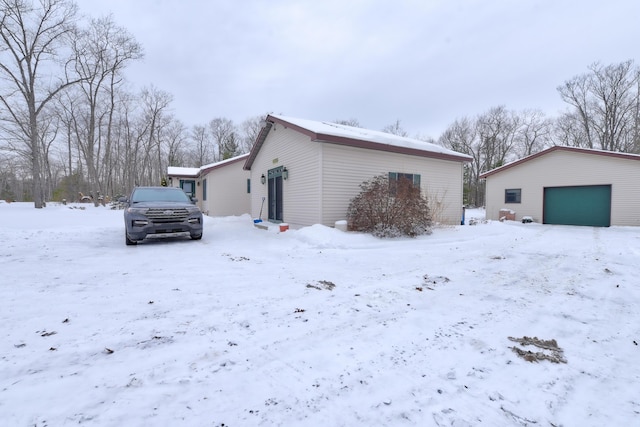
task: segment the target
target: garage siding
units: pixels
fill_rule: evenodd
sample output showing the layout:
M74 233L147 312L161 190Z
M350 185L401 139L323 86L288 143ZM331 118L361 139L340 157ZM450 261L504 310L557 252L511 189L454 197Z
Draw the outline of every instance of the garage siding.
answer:
M544 154L515 166L488 176L486 180L487 197L486 202L486 215L488 219L498 220L500 209L510 209L516 212L516 220L521 220L523 216L531 216L537 222L543 222L544 187L554 187L611 185L611 225L640 226L640 163L640 159L614 157L605 155L566 150L556 150ZM521 188L521 203L505 203L504 193L506 189L516 189Z

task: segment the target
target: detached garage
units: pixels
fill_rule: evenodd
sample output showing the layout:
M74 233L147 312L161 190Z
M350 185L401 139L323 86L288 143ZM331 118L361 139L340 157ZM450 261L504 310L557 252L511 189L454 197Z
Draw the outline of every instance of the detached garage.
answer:
M640 226L640 155L567 147L556 146L487 172L480 176L486 180L486 219L498 220L507 211L518 221L530 216L536 223L591 226Z

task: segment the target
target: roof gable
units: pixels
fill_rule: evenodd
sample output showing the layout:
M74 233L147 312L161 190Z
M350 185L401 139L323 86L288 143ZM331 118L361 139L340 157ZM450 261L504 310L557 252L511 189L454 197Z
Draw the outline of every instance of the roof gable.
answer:
M276 115L268 115L248 158L244 168L249 170L273 125L278 124L295 130L309 137L312 141L350 146L359 148L391 152L453 161L466 162L471 160L470 156L450 150L435 144L382 132L327 122L321 122Z
M620 158L630 160L640 160L640 155L634 154L615 152L601 150L564 146L555 146L545 150L504 165L486 172L480 175L479 178L485 178L509 169L534 159L556 151L563 151L610 157Z

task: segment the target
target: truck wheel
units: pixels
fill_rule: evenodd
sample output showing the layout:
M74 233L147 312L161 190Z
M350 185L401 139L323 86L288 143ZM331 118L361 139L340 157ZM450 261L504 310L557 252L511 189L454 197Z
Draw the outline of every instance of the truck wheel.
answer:
M129 238L125 230L125 242L127 246L133 245L137 245L137 242L130 239Z

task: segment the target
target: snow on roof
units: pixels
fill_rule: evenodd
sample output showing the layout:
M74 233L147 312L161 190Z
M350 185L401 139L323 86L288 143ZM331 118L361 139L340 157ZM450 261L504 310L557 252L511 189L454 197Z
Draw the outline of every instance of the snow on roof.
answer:
M250 153L247 153L240 155L227 159L217 162L212 163L205 165L204 165L198 170L203 170L207 169L216 168L225 165L225 164L235 162L242 159L246 158L249 154Z
M422 151L466 158L472 158L469 156L432 143L412 138L404 137L379 131L372 130L350 126L340 124L302 119L279 115L269 115L278 120L286 122L307 130L319 135L327 135L344 138L366 141L381 144L404 148L408 148Z
M613 157L632 160L640 160L640 155L629 153L616 152L598 149L593 149L580 147L564 146L554 146L523 158L510 162L504 165L482 173L479 177L481 178L485 178L508 169L555 151L564 151Z
M250 154L248 153L220 161L201 166L200 168L195 168L181 167L169 166L167 172L168 175L173 176L180 176L197 177L200 173L202 171L209 169L214 169L225 165L231 163L241 160L247 157Z
M200 168L195 168L179 167L169 166L167 171L168 175L175 176L185 176L194 177L198 175L200 170Z

